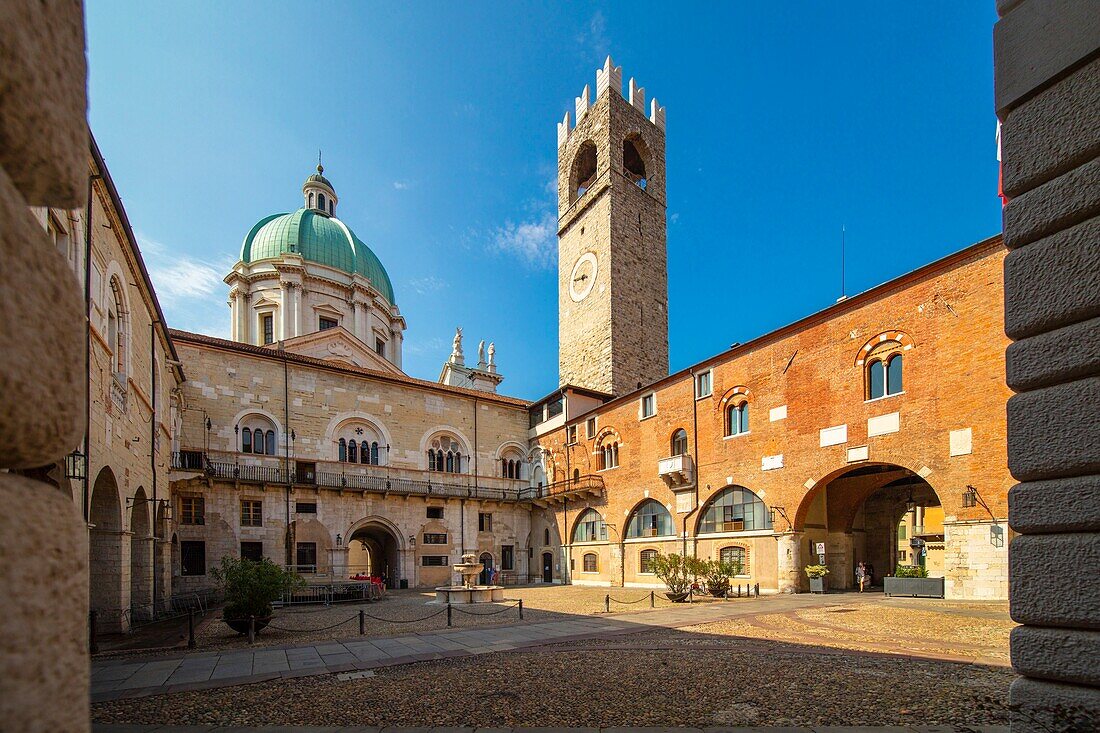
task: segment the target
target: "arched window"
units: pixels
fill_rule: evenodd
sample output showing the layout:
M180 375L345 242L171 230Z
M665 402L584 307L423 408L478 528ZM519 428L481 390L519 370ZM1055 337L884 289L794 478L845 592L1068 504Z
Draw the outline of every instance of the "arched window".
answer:
M313 208L314 206L314 193L311 191L308 195L308 204L309 208Z
M865 364L865 399L870 400L892 395L899 394L903 391L903 357L901 351L903 347L901 342L894 340L887 340L879 343L867 353Z
M544 546L548 546L551 544L550 537L550 529L545 527L544 532Z
M318 193L318 208L323 211L327 210L326 209L326 201L324 193Z
M583 557L583 572L590 573L598 572L598 556L594 553L586 553Z
M641 188L645 189L647 186L647 180L645 164L642 156L636 144L635 143L636 139L629 138L623 141L623 162L624 174L632 181Z
M726 436L738 435L749 432L749 406L747 401L742 401L736 404L731 404L726 411Z
M700 521L699 533L746 531L768 529L772 527L767 507L751 490L738 486L729 486L721 491L707 504Z
M245 453L276 455L276 436L275 427L269 419L263 416L254 414L245 417L239 422L241 439L240 450Z
M370 449L370 463L374 465L380 465L379 460L379 445L377 441L372 441Z
M576 467L573 471L573 479L574 483L578 482L580 477L580 469Z
M720 549L719 554L719 560L723 563L729 563L736 564L739 568L735 575L748 575L749 571L747 561L747 555L744 547L736 546L728 546Z
M365 420L353 419L338 426L336 431L338 454L338 461L368 465L379 465L379 448L381 430Z
M688 437L686 431L682 429L678 429L672 436L671 445L671 451L670 455L675 456L686 455L688 451Z
M328 208L328 212L330 215L333 214L334 210L333 203L331 199L329 201Z
M596 510L589 508L582 513L575 526L573 542L584 542L607 541L607 529L603 518Z
M126 330L126 317L122 287L117 278L113 276L110 281L110 300L108 304L107 333L109 347L112 353L112 372L121 379L126 373L126 364L125 351L127 347Z
M604 470L614 468L619 465L619 445L617 441L612 440L605 443L599 448L597 458L598 470Z
M355 440L351 440L348 444L347 462L352 463L358 463L358 445Z
M627 525L626 538L651 537L672 535L674 531L671 515L663 505L654 499L647 499L633 514Z
M598 165L596 145L591 141L586 141L580 146L573 163L570 178L570 193L571 201L575 201L581 198L592 186L595 182Z
M428 452L428 470L455 473L462 473L462 448L456 439L448 435L439 435L432 439Z
M347 461L347 440L341 437L338 443L338 455L339 461L343 462Z
M656 558L658 554L657 550L653 549L641 550L640 556L639 569L639 573L644 574L653 574L653 570L652 563Z

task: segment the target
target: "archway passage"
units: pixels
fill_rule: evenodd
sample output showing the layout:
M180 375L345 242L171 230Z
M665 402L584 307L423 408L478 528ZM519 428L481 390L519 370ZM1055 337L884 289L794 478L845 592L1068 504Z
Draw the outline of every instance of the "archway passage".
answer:
M154 616L153 597L153 538L151 532L150 510L151 506L143 488L139 487L132 501L130 523L130 555L131 563L130 592L131 620L151 620Z
M944 545L943 512L940 499L930 484L915 472L894 464L866 464L841 472L818 485L800 506L795 527L804 529L802 553L803 565L822 563L818 549L825 544L824 562L829 568L828 585L831 590L856 589L855 572L858 563L864 563L870 574L870 587L880 587L884 576L894 574L898 565L920 565L933 577L943 576L944 567Z
M479 583L482 585L489 585L492 580L493 559L491 554L487 553L482 553L478 559L482 566L482 570L479 576Z
M124 558L122 514L116 479L110 468L104 467L94 481L91 498L89 520L91 527L89 541L89 597L90 609L96 613L98 630L106 632L124 631L128 627L124 611L129 609L128 599L124 598L123 583Z
M348 540L349 549L348 568L349 575L362 574L384 578L388 588L399 588L401 575L401 557L399 540L390 528L380 523L370 522L354 530Z

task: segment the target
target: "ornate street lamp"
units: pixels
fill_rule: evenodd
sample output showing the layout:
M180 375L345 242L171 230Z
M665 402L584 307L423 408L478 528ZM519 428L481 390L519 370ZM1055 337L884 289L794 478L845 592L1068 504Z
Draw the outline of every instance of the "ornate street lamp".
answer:
M85 455L78 448L65 456L65 474L68 479L77 480L84 480L87 476L87 460Z

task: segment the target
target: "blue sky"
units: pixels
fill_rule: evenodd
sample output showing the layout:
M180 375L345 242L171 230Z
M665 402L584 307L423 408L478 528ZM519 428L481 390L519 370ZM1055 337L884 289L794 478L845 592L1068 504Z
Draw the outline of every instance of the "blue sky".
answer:
M435 379L459 324L469 341L494 340L506 394L535 399L557 387L555 125L608 54L667 108L668 228L671 366L675 370L827 306L840 294L839 245L841 224L847 227L847 292L859 292L1000 231L992 104L992 3L759 3L675 8L667 3L140 3L89 0L90 122L127 207L172 327L228 336L225 276L249 227L263 216L301 206L300 187L322 147L326 172L340 196L340 217L375 250L387 268L406 319L405 370L413 376Z

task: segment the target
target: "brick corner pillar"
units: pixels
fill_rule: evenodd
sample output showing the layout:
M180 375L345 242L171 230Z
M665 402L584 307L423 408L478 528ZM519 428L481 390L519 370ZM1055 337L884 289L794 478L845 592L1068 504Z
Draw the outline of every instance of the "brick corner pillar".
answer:
M996 112L1002 124L1003 188L1009 201L1003 213L1005 242L1010 251L1005 262L1005 332L1013 341L1006 354L1007 383L1015 393L1007 407L1009 468L1019 483L1009 494L1009 524L1018 535L1009 546L1009 590L1012 618L1022 624L1011 633L1011 659L1020 676L1011 688L1012 731L1100 730L1100 517L1100 14L1095 3L1076 0L997 0L1000 18L994 29Z

